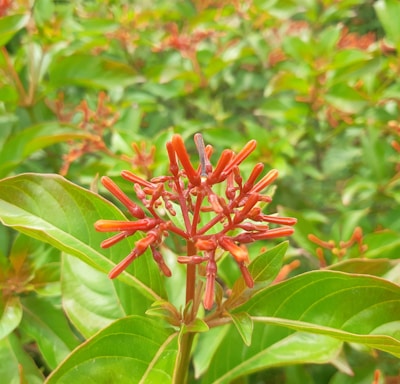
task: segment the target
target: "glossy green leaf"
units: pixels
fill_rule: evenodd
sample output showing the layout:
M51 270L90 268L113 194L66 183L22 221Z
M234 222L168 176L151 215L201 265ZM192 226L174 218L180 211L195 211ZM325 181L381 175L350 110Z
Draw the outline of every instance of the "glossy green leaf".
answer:
M5 45L13 36L17 32L24 27L25 27L29 19L29 13L25 14L16 14L8 16L4 16L0 18L0 46Z
M44 124L35 125L24 130L9 137L5 143L0 154L0 177L5 177L24 160L33 153L39 150L59 142L65 142L69 140L80 139L91 137L88 133L74 129L70 126L54 123L42 123Z
M74 55L60 58L52 63L49 69L50 82L55 87L63 86L72 84L82 86L97 88L101 88L111 89L119 87L125 87L133 84L138 81L135 71L129 66L121 62L114 61L98 56L92 56L88 54L74 54Z
M354 275L333 271L316 271L307 273L269 287L253 296L248 302L237 309L238 312L248 312L254 322L254 329L251 347L246 347L241 343L240 336L235 336L235 332L229 331L219 346L210 365L204 383L228 383L235 378L258 370L277 365L310 362L326 362L332 360L340 350L343 341L363 344L369 347L385 351L400 357L400 287L385 280L370 276Z
M374 5L375 10L382 25L386 33L387 37L396 47L398 50L400 47L400 24L397 17L400 13L400 3L395 0L378 0Z
M128 240L106 250L100 249L100 243L105 238L104 234L95 232L93 225L98 219L125 219L116 207L98 195L82 188L57 175L23 174L0 181L0 219L4 224L42 241L47 242L59 249L77 257L102 272L108 272L114 264L111 260L119 261L130 252L133 246ZM149 304L165 295L161 276L157 266L149 255L144 254L128 268L129 273L125 272L114 282L121 295L120 299L129 313L134 310L135 300L139 295L141 303L146 297ZM127 288L119 282L131 285ZM140 308L140 314L144 308Z
M4 338L9 334L16 328L17 328L22 318L22 307L18 296L5 296L0 298L0 339Z
M17 336L11 333L8 337L0 339L0 375L2 383L13 384L25 383L34 384L40 384L44 382L44 378L42 373L32 360L28 353L24 351L23 346Z
M177 356L177 334L170 329L166 328L163 322L152 320L144 317L132 316L117 321L97 334L75 350L51 375L45 383L49 384L86 383L90 382L105 383L171 383L175 360Z
M333 270L345 272L349 273L364 274L376 276L383 277L390 271L395 267L400 264L400 261L398 261L387 259L376 259L359 258L355 259L351 259L342 261L327 267L328 270Z
M63 307L74 326L87 338L109 325L113 321L126 315L123 307L121 304L113 283L105 274L100 272L89 265L70 255L63 254L62 277L62 293Z
M31 296L23 299L22 302L24 310L24 315L20 327L23 331L35 340L48 366L53 369L80 343L69 326L63 311L44 298Z

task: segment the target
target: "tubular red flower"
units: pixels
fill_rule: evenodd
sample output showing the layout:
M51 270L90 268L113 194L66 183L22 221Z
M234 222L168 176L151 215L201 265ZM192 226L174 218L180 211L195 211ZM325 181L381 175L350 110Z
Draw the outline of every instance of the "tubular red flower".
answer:
M190 159L185 147L183 140L181 136L176 134L172 138L172 145L183 167L190 182L195 186L199 186L201 181L199 176L191 164Z
M222 153L219 159L215 168L211 174L208 178L208 183L211 184L217 183L221 174L225 169L227 165L231 160L234 155L233 151L229 149L225 149Z
M274 169L272 169L249 191L252 193L256 193L260 192L272 183L278 176L278 171Z
M205 261L208 261L208 259L209 258L196 255L192 255L194 256L179 256L177 257L177 261L182 264L199 264Z
M235 166L237 166L253 152L257 145L257 144L256 140L250 140L242 149L230 162L222 174L222 179L225 179Z
M102 184L127 208L131 215L139 219L141 219L145 217L143 210L128 197L111 179L106 176L101 178Z
M174 174L175 178L178 174L179 170L178 162L177 164L176 158L176 154L172 144L172 142L167 142L166 145L168 155L169 159L169 164L170 162L169 168L173 176Z
M161 253L155 247L151 246L152 256L153 254L153 259L155 260L163 274L167 277L169 277L172 275L171 271L167 265L166 265Z
M244 205L241 210L237 211L234 217L233 221L234 223L238 223L244 220L247 216L247 215L253 207L257 204L258 200L258 194L251 194L248 198L248 199Z
M215 261L214 258L210 258L210 259L207 264L206 271L206 285L204 297L203 302L204 308L209 311L212 307L214 302L214 293L215 279L217 272L217 266Z
M195 243L196 248L203 251L210 251L216 248L217 245L215 240L211 239L203 239L199 238Z
M226 237L223 237L219 239L219 243L221 247L229 252L230 252L237 262L248 262L249 258L248 253L246 248L243 248L234 243L232 240Z
M288 217L283 217L268 215L261 215L261 220L267 222L271 223L284 225L291 226L295 225L297 223L297 219L296 218Z
M253 288L254 284L254 281L250 273L244 263L242 262L243 263L238 263L240 269L244 280L246 284L249 288Z
M255 165L249 177L243 186L243 192L246 193L254 186L255 181L264 169L264 165L261 163L259 163Z
M101 248L108 248L122 240L129 236L133 235L136 231L123 231L101 242Z
M113 279L119 276L135 259L139 256L136 251L136 249L133 249L130 254L126 257L111 270L108 274L109 278Z
M274 238L288 236L293 234L295 230L291 227L281 227L279 228L274 228L267 231L253 234L252 235L253 240L261 240Z
M126 231L133 231L140 230L145 231L151 229L157 225L159 221L155 219L151 218L140 219L142 220L132 221L107 220L98 220L94 225L96 230L100 232Z
M143 187L147 187L151 189L155 188L157 186L137 176L131 172L127 170L123 170L121 173L121 176L125 179L134 183L136 183L142 186Z

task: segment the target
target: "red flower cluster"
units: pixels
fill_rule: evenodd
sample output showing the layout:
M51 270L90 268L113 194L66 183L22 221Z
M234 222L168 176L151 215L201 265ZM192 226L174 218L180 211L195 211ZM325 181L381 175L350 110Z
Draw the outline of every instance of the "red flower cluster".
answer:
M216 251L221 249L229 252L237 263L248 287L252 287L254 282L246 266L249 262L249 256L245 244L255 241L292 235L295 218L271 216L263 213L258 203L270 202L271 198L260 193L278 177L277 170L271 170L257 182L264 168L263 164L259 163L255 165L247 181L243 181L238 167L256 147L256 140L249 141L238 154L228 149L223 151L214 168L210 162L213 147L204 145L202 136L196 133L195 142L200 156L200 164L197 168L191 162L181 135L174 135L171 141L166 144L169 160L170 175L155 177L148 181L143 179L128 171L121 172L123 178L133 183L137 198L142 202L144 209L135 203L108 177L102 177L102 184L125 205L130 214L138 220L128 221L98 220L95 224L96 230L103 232L119 232L101 243L101 247L106 248L139 231L146 233L145 237L137 241L132 252L109 273L110 278L115 278L135 259L149 249L164 275L170 276L171 272L165 263L158 247L169 233L174 233L194 245L196 254L178 257L178 262L189 264L206 263L206 288L204 300L204 308L211 309L214 299L214 285L217 272ZM172 222L166 212L171 216L176 216L176 209L180 210L184 225L182 228ZM214 185L224 183L224 197L213 190ZM204 212L214 212L213 218L204 223ZM270 228L269 223L284 226Z

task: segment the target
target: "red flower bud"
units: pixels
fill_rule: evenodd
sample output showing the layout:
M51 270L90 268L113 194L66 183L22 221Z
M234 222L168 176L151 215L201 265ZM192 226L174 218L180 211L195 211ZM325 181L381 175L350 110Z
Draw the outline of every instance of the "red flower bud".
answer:
M246 284L249 288L253 288L254 284L254 281L250 273L244 263L243 262L238 264L241 271L243 278Z
M255 166L249 177L243 186L243 192L246 193L252 188L255 182L255 181L261 173L264 168L264 165L261 163L259 163L255 165Z
M274 238L288 236L292 235L294 233L294 229L291 227L281 227L279 228L274 228L267 231L253 234L252 235L253 240L261 240Z
M242 149L231 161L226 168L221 176L222 176L222 180L225 179L235 166L237 166L246 158L253 152L256 147L257 143L256 140L250 140Z
M266 175L252 188L250 192L253 193L261 192L263 190L273 182L278 176L278 171L274 169L273 169L269 171L267 175Z
M123 170L121 173L121 176L125 179L132 182L132 183L136 183L144 187L147 187L152 189L156 187L156 185L149 182L137 176L131 172L127 170Z
M199 186L201 181L199 176L191 164L190 159L185 147L183 140L181 136L176 134L172 138L172 145L186 173L186 175L191 183L196 186Z
M296 224L297 223L297 219L296 218L288 217L283 217L268 215L261 215L261 220L267 222L271 223L284 225L291 226Z
M222 153L220 157L214 170L208 178L208 182L209 184L213 184L219 181L219 178L221 174L225 169L227 165L231 160L234 155L233 151L229 149L225 149Z
M123 239L134 234L137 231L123 231L103 241L102 240L101 246L103 249L108 248L117 243Z
M105 176L101 178L102 184L117 198L122 202L131 214L133 216L139 219L143 219L145 215L142 209L136 204L108 177Z
M217 271L217 267L216 263L214 259L210 259L207 264L206 271L206 286L203 303L204 307L206 310L210 310L212 308L214 301L214 291L215 279Z
M96 230L100 232L126 231L134 231L139 230L146 231L156 226L160 221L152 218L146 218L141 220L133 221L106 220L98 220L94 225Z
M226 237L222 237L219 241L220 246L224 249L231 253L235 260L239 262L248 262L249 260L247 249L241 247L236 244L230 239Z

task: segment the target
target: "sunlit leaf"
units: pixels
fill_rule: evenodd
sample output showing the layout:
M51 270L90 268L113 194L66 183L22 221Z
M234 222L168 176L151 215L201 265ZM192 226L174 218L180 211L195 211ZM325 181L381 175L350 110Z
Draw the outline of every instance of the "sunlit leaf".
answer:
M102 272L108 272L114 264L111 259L118 262L129 253L133 247L128 240L106 250L100 249L100 244L105 235L95 231L93 225L95 221L101 218L106 219L125 219L116 207L96 194L82 188L57 175L24 174L0 181L0 219L4 224L42 241L47 242L59 249L77 257ZM123 273L115 283L125 297L121 298L129 314L134 306L136 294L151 301L158 300L165 294L160 273L154 261L145 254L129 266L130 273ZM130 285L129 289L121 285L120 281Z
M361 344L388 352L396 356L400 356L400 314L398 310L400 303L400 287L385 280L369 276L355 275L331 271L317 271L307 273L269 287L253 296L248 302L237 309L238 312L248 312L254 322L254 328L251 347L247 347L243 345L240 337L232 325L215 353L203 383L228 383L237 377L265 368L279 365L312 362L328 362L335 358L339 352L343 341Z
M172 383L172 375L177 352L177 334L170 329L166 328L163 322L152 320L144 317L132 316L117 321L97 334L75 350L51 375L45 383L49 384L86 383L89 377L91 382L130 383Z

